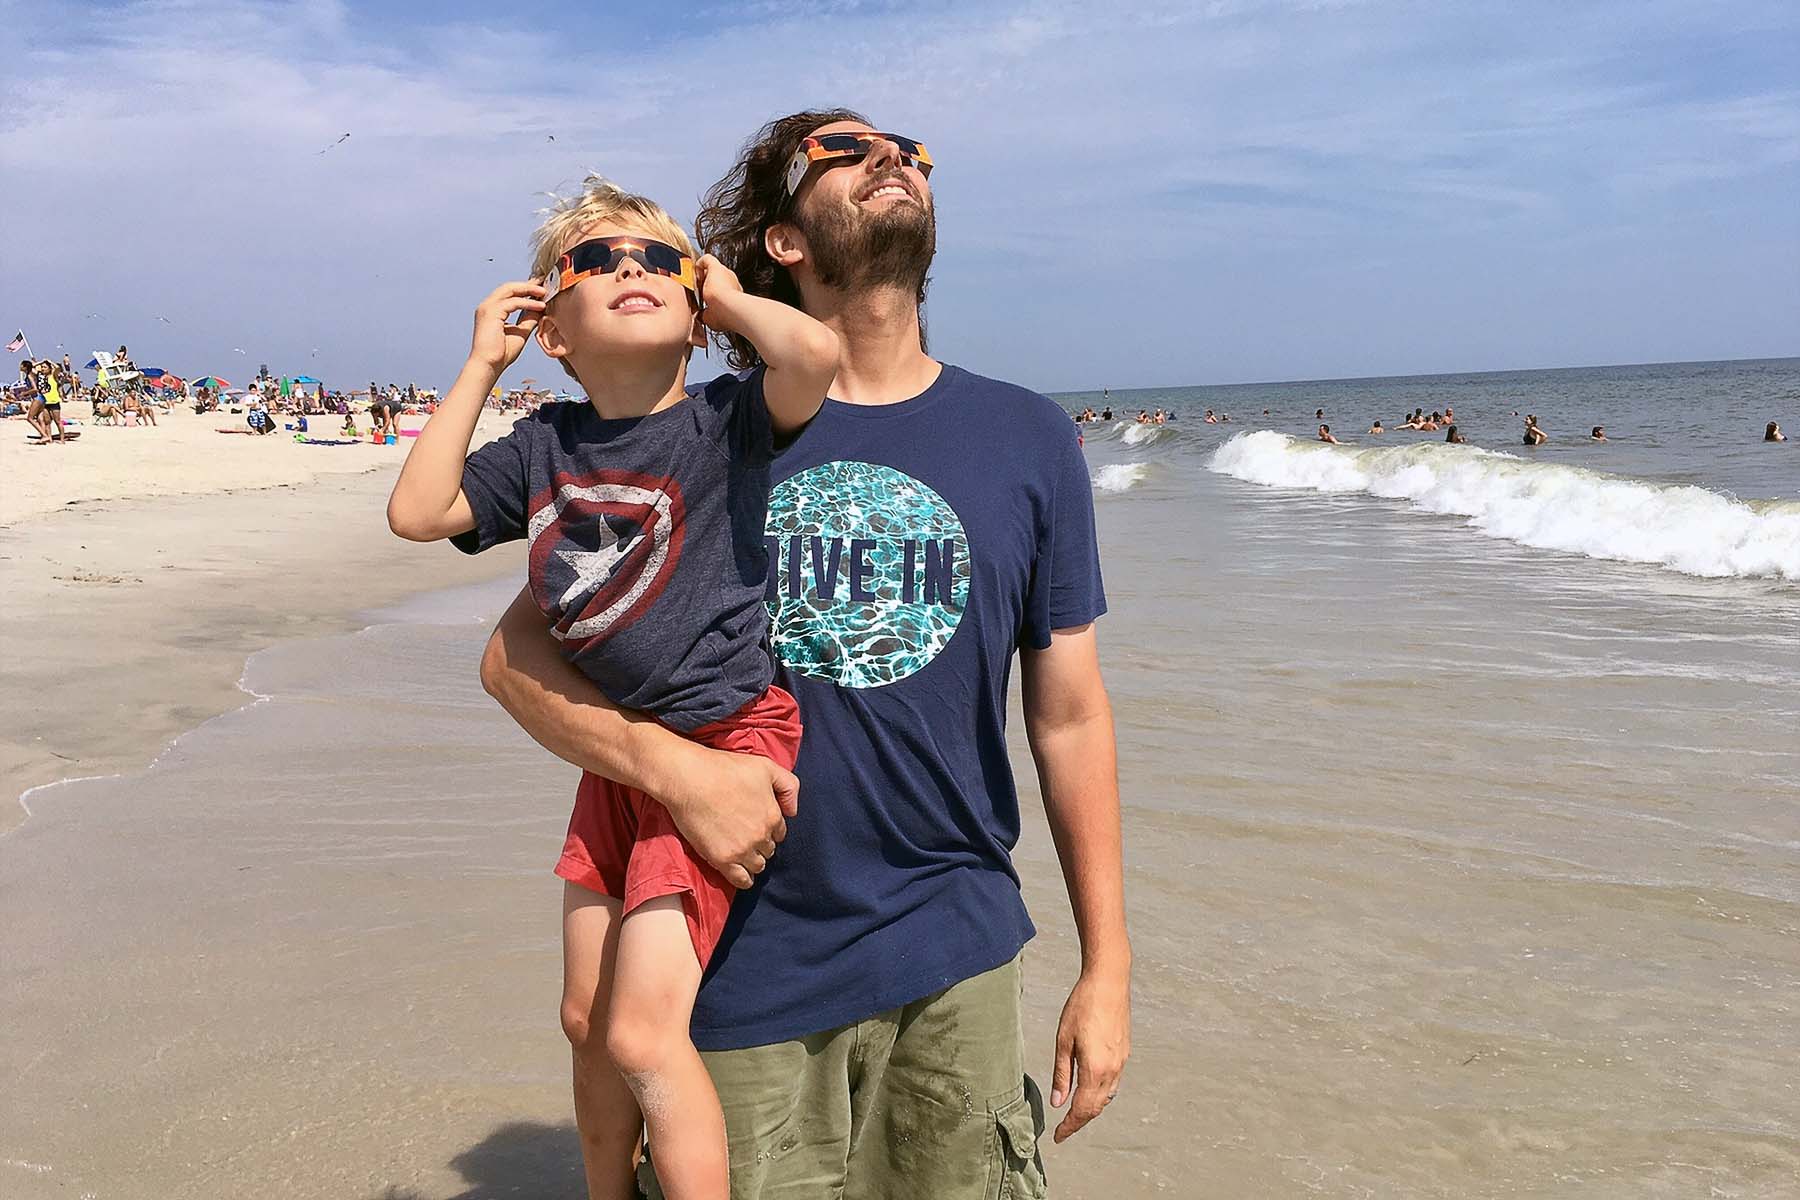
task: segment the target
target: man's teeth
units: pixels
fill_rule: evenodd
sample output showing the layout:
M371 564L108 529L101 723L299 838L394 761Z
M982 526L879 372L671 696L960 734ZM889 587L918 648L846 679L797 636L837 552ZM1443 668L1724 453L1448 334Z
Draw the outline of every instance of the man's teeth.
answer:
M884 185L870 194L866 199L873 199L888 195L908 196L907 190L896 185Z

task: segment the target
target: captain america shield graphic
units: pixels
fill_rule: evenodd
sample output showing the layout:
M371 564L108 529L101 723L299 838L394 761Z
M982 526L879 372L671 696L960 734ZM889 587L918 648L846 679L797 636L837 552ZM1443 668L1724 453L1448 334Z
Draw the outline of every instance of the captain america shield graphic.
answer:
M685 511L679 486L671 479L609 469L577 475L557 473L551 487L534 497L527 531L531 585L540 608L550 619L552 632L575 656L631 625L657 599L672 577L680 557Z

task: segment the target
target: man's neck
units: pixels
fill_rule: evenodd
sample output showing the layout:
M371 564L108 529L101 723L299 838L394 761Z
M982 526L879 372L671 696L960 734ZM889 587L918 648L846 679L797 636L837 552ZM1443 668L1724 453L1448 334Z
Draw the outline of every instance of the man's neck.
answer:
M611 420L637 418L668 408L682 400L685 390L685 356L675 361L672 368L667 358L659 356L653 360L636 360L613 357L584 364L572 364L592 406L601 418Z
M850 292L814 285L803 288L804 310L837 333L841 346L838 372L829 393L832 399L851 404L876 406L901 402L923 393L936 380L943 367L924 352L921 342L917 302L912 294L897 288L877 288Z

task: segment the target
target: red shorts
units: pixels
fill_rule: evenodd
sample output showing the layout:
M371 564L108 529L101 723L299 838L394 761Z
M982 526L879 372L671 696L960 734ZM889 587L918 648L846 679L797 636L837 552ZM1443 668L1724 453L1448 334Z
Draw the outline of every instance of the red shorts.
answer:
M621 900L626 914L651 898L670 895L681 896L694 949L704 970L720 937L735 889L691 848L662 804L643 792L584 771L556 874L576 885ZM711 748L764 756L790 771L795 765L802 729L796 702L787 691L772 685L763 695L730 716L684 735Z

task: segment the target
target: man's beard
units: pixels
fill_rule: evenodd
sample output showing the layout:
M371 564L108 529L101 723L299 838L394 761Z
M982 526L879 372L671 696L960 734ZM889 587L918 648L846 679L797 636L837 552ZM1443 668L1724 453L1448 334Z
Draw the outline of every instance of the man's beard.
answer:
M897 201L875 212L860 210L853 214L834 206L813 215L796 214L796 223L807 240L819 280L824 285L844 291L892 286L921 297L935 249L935 217L932 211L914 202Z

